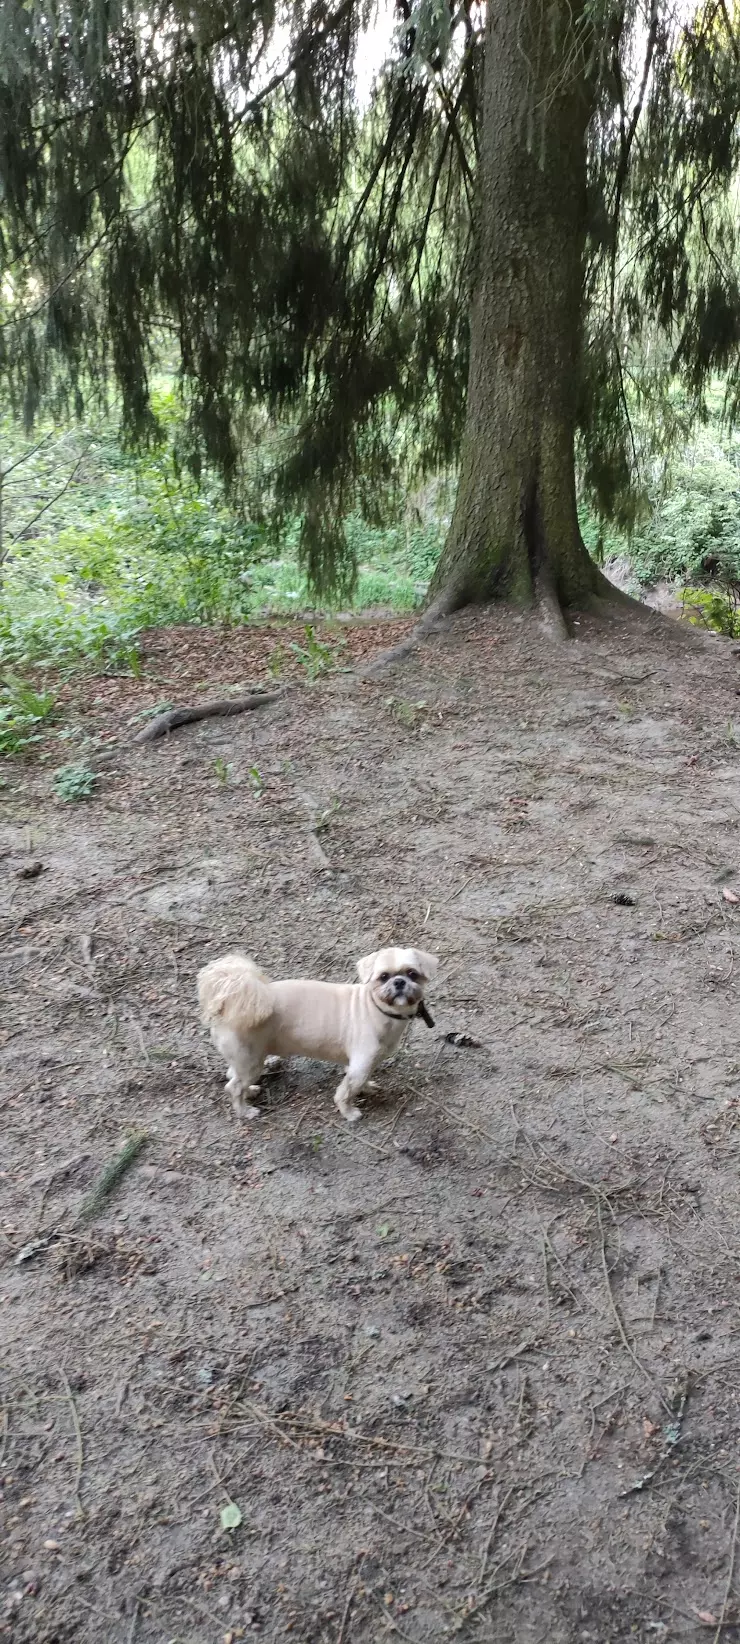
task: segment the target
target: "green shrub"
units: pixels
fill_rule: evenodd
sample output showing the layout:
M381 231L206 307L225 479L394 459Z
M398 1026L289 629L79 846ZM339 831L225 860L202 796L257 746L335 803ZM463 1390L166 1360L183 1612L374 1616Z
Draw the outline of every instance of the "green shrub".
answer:
M680 463L675 470L667 494L655 500L650 525L636 534L630 547L630 558L639 580L647 582L662 578L697 584L709 578L740 584L740 470L727 454L717 452L712 460Z
M716 632L732 638L740 638L740 613L737 594L731 589L724 594L695 587L685 587L682 594L684 611L691 623L707 627Z
M226 506L216 484L207 475L198 489L179 464L183 419L174 393L160 387L153 404L166 436L162 447L136 456L122 448L113 423L100 429L48 430L50 440L16 469L5 500L8 540L15 536L0 584L0 665L33 662L67 669L89 664L97 668L139 670L138 635L143 628L186 623L238 623L278 615L330 611L331 603L312 600L299 560L300 519L288 520L278 532L239 517ZM379 529L353 513L345 522L346 538L359 566L354 608L381 606L412 611L424 593L444 540L449 485L430 486L425 509L431 520ZM24 524L59 487L59 476L75 468L75 482L36 522L37 537L25 541ZM3 427L4 450L12 460L24 444L16 429Z

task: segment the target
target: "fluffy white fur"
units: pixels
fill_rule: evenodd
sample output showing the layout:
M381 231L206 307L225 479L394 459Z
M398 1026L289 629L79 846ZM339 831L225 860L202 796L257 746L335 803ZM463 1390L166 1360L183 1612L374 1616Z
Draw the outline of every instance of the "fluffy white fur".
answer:
M394 1052L406 1028L423 1003L425 985L438 971L438 958L419 949L393 947L366 956L357 962L359 984L336 984L310 980L270 980L249 957L236 953L217 959L199 972L197 980L202 1019L210 1030L213 1043L229 1064L226 1089L240 1117L258 1117L260 1109L242 1100L245 1091L254 1091L263 1068L286 1056L299 1055L346 1066L346 1072L333 1098L341 1114L352 1123L362 1116L354 1101L369 1079L377 1063Z

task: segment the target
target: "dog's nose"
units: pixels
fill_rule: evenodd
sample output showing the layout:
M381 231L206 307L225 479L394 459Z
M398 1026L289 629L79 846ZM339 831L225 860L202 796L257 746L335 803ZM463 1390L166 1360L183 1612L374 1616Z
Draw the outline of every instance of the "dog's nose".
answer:
M406 984L405 978L398 976L394 978L394 986L396 993L404 993Z

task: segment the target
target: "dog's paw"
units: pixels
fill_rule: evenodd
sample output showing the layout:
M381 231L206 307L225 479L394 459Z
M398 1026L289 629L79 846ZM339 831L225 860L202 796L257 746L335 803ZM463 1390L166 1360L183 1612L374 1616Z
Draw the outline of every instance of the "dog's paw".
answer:
M348 1123L357 1123L362 1117L361 1110L355 1106L348 1106L341 1109L342 1115Z
M282 1066L283 1060L280 1056L274 1055L270 1055L265 1058L265 1068L269 1071L274 1071L278 1069Z
M366 1080L365 1089L374 1091L379 1088L378 1082L373 1079Z
M241 1119L248 1120L257 1119L262 1117L262 1110L254 1105L242 1103L235 1104L237 1116Z
M261 1088L259 1083L253 1083L248 1086L248 1090L250 1094L259 1094Z

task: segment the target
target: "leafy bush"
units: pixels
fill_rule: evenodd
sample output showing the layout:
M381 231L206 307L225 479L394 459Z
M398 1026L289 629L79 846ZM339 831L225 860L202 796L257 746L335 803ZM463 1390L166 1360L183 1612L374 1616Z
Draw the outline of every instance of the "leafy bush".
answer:
M737 594L730 588L725 594L694 587L686 587L683 591L683 604L685 613L694 625L702 625L728 637L735 638L740 637L740 613Z
M713 460L683 462L675 469L668 494L655 500L652 519L648 528L636 534L630 548L631 563L641 581L648 582L661 578L696 584L710 578L729 583L740 583L740 468L727 453L717 452Z

